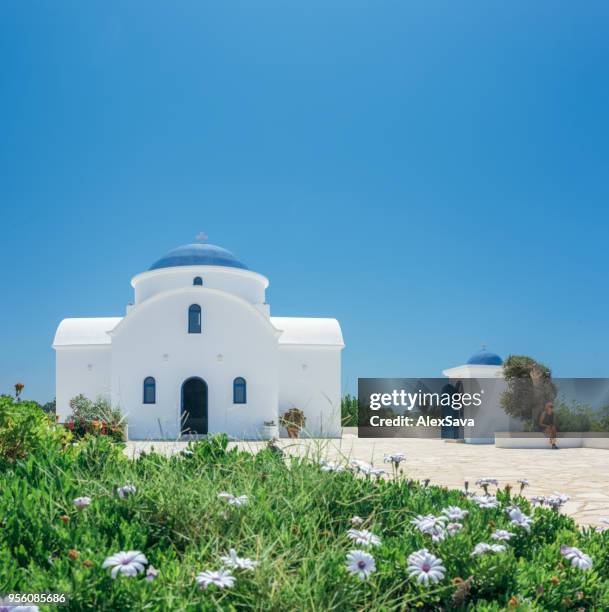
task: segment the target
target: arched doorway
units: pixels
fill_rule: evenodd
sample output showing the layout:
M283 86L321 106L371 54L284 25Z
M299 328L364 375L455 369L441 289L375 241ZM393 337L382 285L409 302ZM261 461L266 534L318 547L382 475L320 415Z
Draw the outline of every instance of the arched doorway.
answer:
M441 439L463 439L463 427L454 425L441 425ZM463 393L463 384L460 380L453 385L449 383L442 388L442 394L447 393L451 395ZM451 405L444 405L442 408L442 418L450 417L453 418L459 418L463 416L462 411L453 409Z
M181 432L184 434L207 434L208 430L208 390L206 382L202 379L197 377L192 377L183 382L181 396Z

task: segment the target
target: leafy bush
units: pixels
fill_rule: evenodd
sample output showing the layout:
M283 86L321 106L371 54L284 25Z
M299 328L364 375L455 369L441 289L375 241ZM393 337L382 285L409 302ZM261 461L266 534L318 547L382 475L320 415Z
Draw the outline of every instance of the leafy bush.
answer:
M26 458L29 454L34 453L42 447L56 446L60 447L65 445L70 438L69 434L56 427L54 423L55 419L47 416L36 402L26 401L19 401L10 396L2 395L0 399L0 463L11 463L17 460Z
M609 534L577 529L572 519L547 508L532 509L528 501L506 489L497 491L498 507L482 509L465 492L424 485L396 474L392 480L359 475L348 470L336 471L319 464L316 456L283 458L268 448L255 454L229 447L225 435L190 444L187 450L166 457L151 451L133 461L120 454L121 447L108 439L90 437L53 454L40 447L0 473L0 581L4 592L33 592L64 591L70 595L66 610L399 610L404 609L505 610L609 609ZM346 554L357 547L346 535L354 515L362 517L363 526L381 537L380 545L367 549L376 559L376 571L363 581L346 571ZM201 571L219 569L230 548L259 563L252 571L233 570L236 580L233 588L198 590L194 577ZM456 535L435 542L410 523L418 515L437 514L450 505L469 511ZM156 579L120 576L113 580L103 560L120 551L139 550L158 571ZM424 547L442 559L446 574L438 583L424 586L408 575L408 555ZM491 542L494 529L507 529L515 534L503 552L477 556L471 554L477 542ZM593 558L593 568L584 570L572 567L560 552L560 545L577 546ZM511 524L505 508L517 504L534 519L529 531ZM223 493L248 497L242 506L228 502ZM79 510L72 501L83 495L92 502ZM117 488L130 484L129 494L117 495Z
M568 404L562 399L555 410L556 416L556 426L558 431L567 432L589 432L594 431L601 432L605 432L609 431L609 418L607 412L607 408L600 410L594 410L589 406L573 400Z
M123 416L118 408L113 408L106 398L98 397L94 402L81 394L69 400L72 413L65 423L67 427L78 440L88 435L97 436L107 436L116 441L125 441L125 425Z
M52 415L55 415L56 411L56 400L54 399L52 401L46 402L43 406L42 404L41 408L45 413Z

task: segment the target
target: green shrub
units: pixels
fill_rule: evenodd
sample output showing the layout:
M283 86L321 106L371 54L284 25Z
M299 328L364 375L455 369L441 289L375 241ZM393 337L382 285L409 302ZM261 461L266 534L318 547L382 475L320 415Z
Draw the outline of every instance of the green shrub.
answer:
M109 401L102 397L98 397L94 402L81 394L73 398L69 402L72 413L66 422L66 426L73 434L75 438L80 439L86 436L107 436L117 442L125 440L125 422L120 410L112 407Z
M592 431L603 432L609 432L609 420L608 409L594 410L589 406L573 400L569 403L561 399L555 409L557 430L564 432L588 432Z
M36 402L26 401L17 401L11 396L0 396L0 462L11 463L24 458L43 447L61 447L67 444L70 437L68 433L55 426L55 419L47 416Z

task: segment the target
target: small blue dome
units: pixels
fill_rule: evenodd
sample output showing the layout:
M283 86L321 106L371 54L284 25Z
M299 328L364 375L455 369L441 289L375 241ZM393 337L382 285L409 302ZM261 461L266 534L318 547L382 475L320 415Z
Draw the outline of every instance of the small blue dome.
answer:
M170 251L150 266L149 270L153 270L164 268L183 266L193 266L204 265L229 267L243 269L248 269L246 265L235 257L230 251L215 245L196 243L184 245Z
M483 349L473 355L467 362L468 365L486 365L499 366L503 365L503 361L501 357L496 354Z

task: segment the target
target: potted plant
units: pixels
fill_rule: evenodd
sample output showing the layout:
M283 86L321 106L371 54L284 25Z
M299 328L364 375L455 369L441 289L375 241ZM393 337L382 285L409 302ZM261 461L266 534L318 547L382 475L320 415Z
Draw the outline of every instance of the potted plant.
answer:
M264 439L269 440L278 436L277 427L275 421L264 421L263 426L263 430L262 434Z
M293 406L281 416L279 421L281 426L287 430L288 436L290 438L297 438L300 432L305 425L306 419L302 410Z

